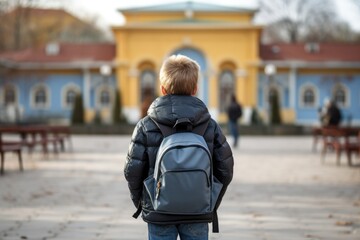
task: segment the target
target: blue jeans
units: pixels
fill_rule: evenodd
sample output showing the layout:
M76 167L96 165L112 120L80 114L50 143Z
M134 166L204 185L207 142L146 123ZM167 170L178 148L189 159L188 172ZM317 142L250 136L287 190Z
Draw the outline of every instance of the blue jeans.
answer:
M149 240L176 240L179 234L181 240L208 240L208 234L209 228L208 223L197 223L189 224L167 225L160 225L148 223L148 234Z
M234 147L237 147L239 135L237 126L237 122L236 121L232 121L230 120L228 124L229 125L229 129L230 133L232 136L234 141L233 144Z

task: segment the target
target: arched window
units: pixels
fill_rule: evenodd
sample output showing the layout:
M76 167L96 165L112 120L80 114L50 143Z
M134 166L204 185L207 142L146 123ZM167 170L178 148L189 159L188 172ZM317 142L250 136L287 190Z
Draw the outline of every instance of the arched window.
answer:
M75 102L76 96L81 92L79 86L71 83L62 88L62 104L63 108L66 108L71 109L73 106Z
M31 96L31 103L34 108L48 108L50 104L50 93L46 86L42 85L40 85L33 88Z
M349 96L347 88L342 85L338 85L334 88L333 93L333 98L337 105L343 107L348 105L348 102Z
M299 96L299 106L305 108L314 108L318 107L318 96L319 94L317 88L314 84L310 83L306 83L300 87Z
M5 105L9 105L16 104L16 91L14 87L12 86L6 86L4 90L4 103Z
M38 105L45 104L47 100L46 92L45 89L38 89L35 93L35 104Z
M66 93L66 105L69 106L73 106L74 102L75 102L76 94L77 94L76 91L75 91L71 89L72 90L68 90Z
M303 99L304 105L307 106L313 106L315 102L315 95L313 90L311 89L306 89L304 92Z
M141 102L142 102L147 98L151 98L151 99L155 98L155 93L156 79L156 75L154 71L152 70L145 70L143 71L142 71L140 76L141 94Z
M219 86L220 84L219 91L219 108L220 112L224 112L226 111L226 107L229 103L230 97L234 92L235 86L235 77L233 71L229 70L223 70L220 75L219 80Z

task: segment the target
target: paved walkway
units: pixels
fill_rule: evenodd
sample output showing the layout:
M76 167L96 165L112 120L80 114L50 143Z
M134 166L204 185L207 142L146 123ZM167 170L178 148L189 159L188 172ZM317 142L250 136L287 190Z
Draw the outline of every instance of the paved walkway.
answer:
M219 211L220 227L221 234L211 234L210 239L233 240L241 239L252 240L296 240L300 239L325 240L360 240L360 167L349 168L345 164L345 156L340 167L335 166L335 155L329 155L324 165L320 163L319 153L311 153L311 137L242 137L239 150L234 150L235 159L235 176ZM111 136L73 136L74 152L61 153L58 158L51 155L48 159L44 159L37 153L30 158L25 156L25 172L19 173L15 156L6 161L6 174L0 178L0 240L31 239L43 240L47 239L62 240L122 239L127 240L147 239L147 230L144 221L132 219L131 215L135 209L130 202L128 190L122 173L129 137ZM358 158L356 164L360 165Z

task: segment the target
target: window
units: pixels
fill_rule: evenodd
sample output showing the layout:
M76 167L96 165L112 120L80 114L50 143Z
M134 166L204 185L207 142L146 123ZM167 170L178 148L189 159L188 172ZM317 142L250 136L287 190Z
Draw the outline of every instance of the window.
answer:
M219 101L219 108L220 112L224 112L226 111L226 107L229 103L230 97L234 92L235 86L235 78L234 73L230 70L223 70L220 75L219 82L220 86Z
M334 98L336 103L340 105L345 105L346 101L346 95L344 89L336 89L334 93Z
M348 103L349 95L348 90L345 86L341 85L338 85L334 88L333 93L333 98L335 102L336 102L338 106L343 107L347 106L349 102Z
M73 106L76 100L76 96L81 93L80 87L78 85L71 83L69 84L68 84L62 88L62 107L66 109L72 109Z
M6 87L4 91L4 104L7 105L15 104L16 102L16 92L14 87L10 86L11 87Z
M303 100L304 106L314 106L315 104L315 95L313 90L311 89L306 89L304 92L303 96Z
M68 90L66 94L66 106L73 106L74 102L75 102L76 94L77 94L76 91L72 90Z
M311 83L306 83L300 87L299 96L299 106L303 108L314 108L318 107L318 97L319 95L317 86Z
M35 94L35 104L38 105L45 104L47 99L46 98L46 93L44 89L40 89L36 91Z
M155 91L156 79L156 75L154 71L150 70L144 70L141 74L140 82L141 86L141 102L142 102L147 98L151 98L151 99L155 98Z
M50 104L50 95L49 91L45 86L41 85L33 88L31 96L31 103L34 108L48 108Z

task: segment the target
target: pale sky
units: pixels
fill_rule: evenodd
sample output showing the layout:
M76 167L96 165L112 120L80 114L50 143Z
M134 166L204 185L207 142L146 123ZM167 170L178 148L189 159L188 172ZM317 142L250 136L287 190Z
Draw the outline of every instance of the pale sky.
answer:
M83 14L90 16L96 16L99 18L99 22L102 26L109 25L119 25L124 23L124 20L117 10L119 8L126 8L131 7L144 6L167 3L180 2L181 0L107 0L65 0L66 2L67 9L80 16ZM340 17L348 21L355 30L360 31L360 9L354 6L351 0L335 0L337 9L338 9ZM256 8L258 0L198 0L203 2L217 4L239 7Z

